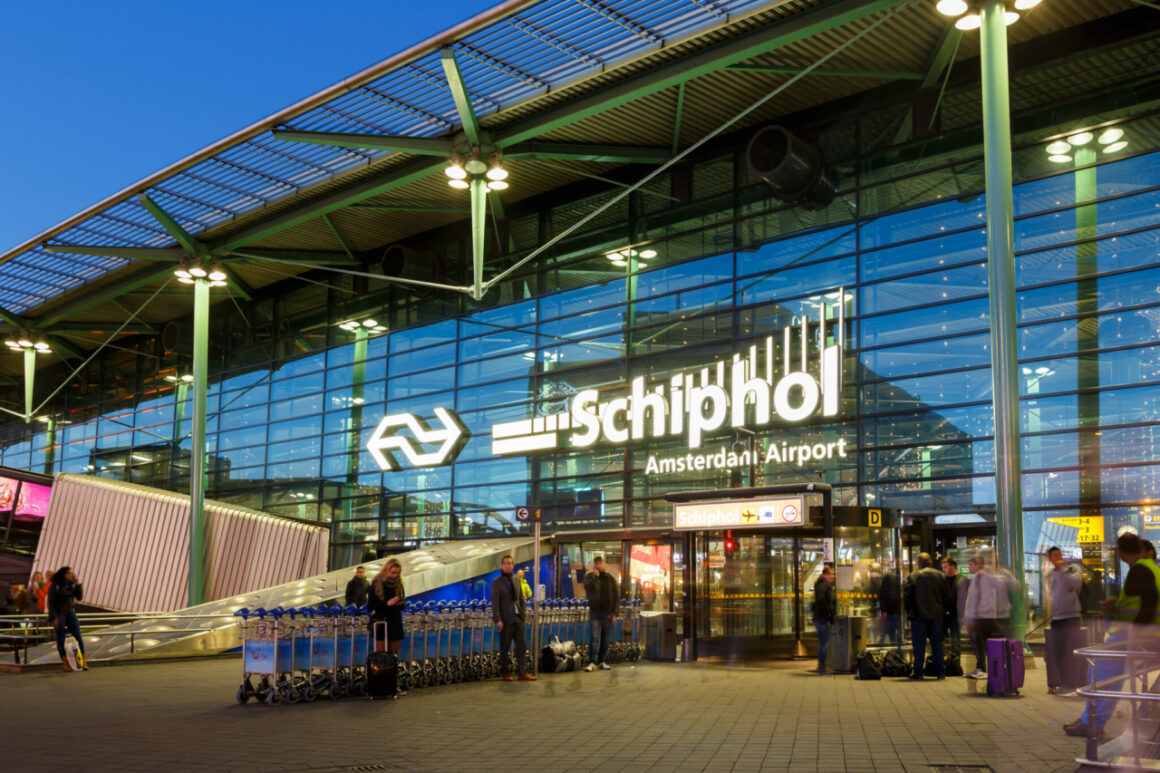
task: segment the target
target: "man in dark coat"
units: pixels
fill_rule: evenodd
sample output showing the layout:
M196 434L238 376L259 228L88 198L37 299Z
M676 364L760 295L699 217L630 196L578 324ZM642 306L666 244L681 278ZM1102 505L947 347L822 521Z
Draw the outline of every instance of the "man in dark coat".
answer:
M518 581L514 575L514 563L511 556L504 556L501 563L501 574L491 583L491 601L493 617L500 635L500 661L502 678L506 681L513 681L508 653L513 641L515 645L515 656L518 679L522 681L534 681L537 677L528 674L527 649L525 637L525 618L526 602Z
M365 577L365 570L363 566L358 566L355 571L355 575L348 583L345 594L345 603L348 605L354 605L359 607L366 606L368 599L368 590L369 584Z
M584 581L589 611L590 643L589 652L590 662L585 670L591 672L597 669L610 670L605 660L609 646L610 633L619 609L619 592L616 579L604 569L603 556L596 556L593 563L592 571L587 574Z
M920 553L918 557L919 569L909 577L904 588L904 602L911 621L914 658L914 672L909 678L913 680L923 680L926 640L930 639L932 655L937 665L937 679L946 679L943 647L942 620L949 600L945 575L933 566L933 560L929 553Z

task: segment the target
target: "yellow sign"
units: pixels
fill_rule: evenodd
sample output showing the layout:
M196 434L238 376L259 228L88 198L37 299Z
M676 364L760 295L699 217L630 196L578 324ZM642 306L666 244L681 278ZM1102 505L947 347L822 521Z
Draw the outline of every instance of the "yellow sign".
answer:
M1050 522L1056 523L1077 528L1077 543L1102 543L1104 539L1104 520L1102 516L1089 516L1085 517L1076 517L1054 518L1049 519Z
M882 527L882 513L880 509L868 509L868 525L871 527Z

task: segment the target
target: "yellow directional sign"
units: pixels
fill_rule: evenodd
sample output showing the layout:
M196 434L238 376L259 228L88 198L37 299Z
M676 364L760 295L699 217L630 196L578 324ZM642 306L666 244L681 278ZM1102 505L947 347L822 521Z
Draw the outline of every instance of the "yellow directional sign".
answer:
M1075 517L1053 518L1049 519L1050 522L1056 523L1077 528L1077 543L1102 543L1104 539L1104 520L1102 516L1087 516L1083 517Z
M871 527L882 527L882 511L879 509L868 509L868 525Z

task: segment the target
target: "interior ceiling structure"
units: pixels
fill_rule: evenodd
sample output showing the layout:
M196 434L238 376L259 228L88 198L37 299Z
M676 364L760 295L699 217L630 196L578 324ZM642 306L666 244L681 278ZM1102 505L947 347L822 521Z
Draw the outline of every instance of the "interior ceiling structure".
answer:
M229 290L236 298L324 264L363 269L359 254L468 217L468 193L448 187L442 172L449 156L431 152L428 145L461 141L465 128L444 58L452 55L484 138L504 153L512 187L498 195L501 208L634 162L643 174L700 138L887 14L891 18L733 127L750 127L890 83L935 89L947 63L977 57L977 35L958 33L928 0L511 0L197 153L0 255L0 332L11 335L24 329L53 343L53 358L77 360L104 340L168 280L177 261L191 252L221 259L232 275ZM1046 0L1008 30L1011 45L1140 7L1132 0ZM314 132L380 135L425 148L419 152L296 141ZM166 321L188 314L193 300L149 304L122 333L156 332ZM23 370L20 356L0 357L0 379L13 384ZM152 202L196 243L185 243L146 206ZM261 257L284 257L304 265L273 264ZM175 282L165 292L181 295Z

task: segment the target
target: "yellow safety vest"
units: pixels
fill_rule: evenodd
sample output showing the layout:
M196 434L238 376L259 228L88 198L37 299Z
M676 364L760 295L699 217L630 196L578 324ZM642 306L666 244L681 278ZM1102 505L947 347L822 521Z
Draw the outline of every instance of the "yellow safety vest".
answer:
M1141 607L1141 597L1136 595L1128 595L1122 587L1113 614L1113 622L1110 627L1110 631L1128 631L1129 624L1136 619ZM1148 568L1152 574L1159 593L1160 593L1160 568L1153 559L1141 558L1131 566L1142 565ZM1140 635L1160 637L1160 624L1154 623L1150 625L1141 626L1137 632Z

